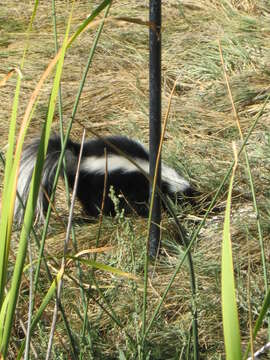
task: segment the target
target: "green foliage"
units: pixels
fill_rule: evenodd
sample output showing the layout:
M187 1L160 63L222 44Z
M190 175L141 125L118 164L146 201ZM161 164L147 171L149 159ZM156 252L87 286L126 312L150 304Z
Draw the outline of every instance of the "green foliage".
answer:
M226 359L231 360L241 360L242 356L241 351L241 343L239 325L237 306L235 294L234 270L232 252L232 246L230 232L231 200L235 167L230 182L228 197L227 200L223 234L222 255L222 305L223 325L226 355Z
M43 164L45 159L56 103L59 88L66 50L77 37L84 29L99 13L111 1L104 1L99 8L96 9L86 22L82 24L72 38L68 41L69 30L72 16L72 11L69 20L63 45L58 53L55 61L51 63L53 68L57 63L56 71L48 108L47 116L41 136L36 165L33 174L28 199L25 210L23 225L21 231L17 256L10 288L8 295L3 294L6 282L11 235L14 207L16 196L16 187L19 164L24 139L30 123L33 113L30 108L35 104L31 99L21 127L17 144L14 160L13 159L13 154L15 143L16 120L20 90L21 80L21 75L18 76L16 91L13 104L12 115L10 123L9 141L10 145L7 152L4 179L4 185L2 199L2 207L0 227L1 256L0 259L1 278L0 285L0 303L1 307L0 318L2 322L0 325L0 352L2 357L6 358L10 339L13 322L26 255L30 232L33 226L36 204L41 180ZM49 301L55 293L55 286L58 281L54 281L43 302L31 328L30 333L40 318ZM30 32L37 8L38 1L36 2L34 8L28 31ZM22 64L23 67L26 50L23 55ZM18 359L22 355L23 347L18 356ZM46 77L50 70L43 73ZM63 274L60 271L60 278ZM27 49L28 43L25 44Z

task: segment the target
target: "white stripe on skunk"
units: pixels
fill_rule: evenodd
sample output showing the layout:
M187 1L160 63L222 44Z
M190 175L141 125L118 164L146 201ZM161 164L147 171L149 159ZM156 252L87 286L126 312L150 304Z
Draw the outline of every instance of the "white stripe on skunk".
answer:
M137 164L141 169L147 173L149 173L149 161L138 158L133 158L134 164L122 156L118 155L108 155L106 161L105 157L101 157L91 156L84 159L83 160L80 167L80 170L88 172L88 173L105 174L106 164L107 160L107 170L109 174L115 171L120 171L124 173L133 172L139 171L137 166L135 164ZM162 179L167 181L169 187L171 192L183 192L190 187L189 182L184 179L173 169L163 164L162 165Z
M88 216L98 216L100 210L104 188L104 178L106 171L105 147L107 155L107 184L104 208L104 215L115 215L114 204L108 195L109 189L113 187L120 200L120 208L124 208L126 213L135 210L139 216L147 216L148 212L149 184L147 179L132 162L117 152L116 148L123 152L148 174L149 170L149 153L139 142L120 136L113 136L102 139L87 140L84 145L80 169L77 196ZM44 192L50 196L61 149L61 142L59 137L55 136L49 140L47 155L45 160L37 207L37 217L43 219L48 206L48 202ZM40 139L36 139L23 150L18 182L17 190L24 204L26 203ZM183 195L190 196L193 190L188 181L181 177L174 169L162 164L162 179L161 190L170 197L182 199ZM81 144L68 140L65 154L66 164L66 172L70 188L73 188L79 152ZM23 208L17 198L15 208L15 218L21 223L23 216Z

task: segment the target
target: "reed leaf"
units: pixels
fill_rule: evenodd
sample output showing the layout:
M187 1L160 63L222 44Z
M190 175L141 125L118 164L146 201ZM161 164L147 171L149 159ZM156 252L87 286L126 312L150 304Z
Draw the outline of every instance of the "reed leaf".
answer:
M223 232L222 255L222 307L223 327L225 346L227 360L239 360L242 358L241 349L241 345L239 324L237 307L235 293L235 287L234 274L230 228L231 203L233 183L235 172L237 164L237 160L235 160L235 165L233 169L229 187L229 191L227 199Z

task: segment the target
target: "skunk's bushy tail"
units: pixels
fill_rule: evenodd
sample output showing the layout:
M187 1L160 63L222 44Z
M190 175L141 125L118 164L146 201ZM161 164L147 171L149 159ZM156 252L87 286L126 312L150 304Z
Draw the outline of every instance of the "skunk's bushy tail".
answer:
M17 189L18 194L15 205L15 220L20 223L22 221L24 213L24 208L26 204L30 188L30 185L36 161L40 140L37 138L30 143L24 150L22 154L19 173ZM44 164L40 189L36 209L37 217L43 220L48 207L48 197L50 198L57 166L61 152L61 141L59 137L54 136L49 140L47 154ZM66 159L68 160L67 173L69 173L76 165L76 145L69 141L66 151Z
M148 212L149 184L145 175L129 160L118 153L117 149L124 153L147 173L149 172L149 153L139 142L120 136L112 136L102 139L96 139L85 142L80 167L77 195L87 214L91 216L97 216L100 211L104 189L104 179L106 174L107 183L104 207L104 215L115 215L114 203L108 195L110 188L113 187L119 199L119 207L124 208L127 213L133 211L142 216L147 216ZM48 202L47 198L51 196L52 187L61 151L61 142L59 136L54 136L49 141L47 155L44 164L40 190L37 205L37 217L43 219L48 207ZM17 190L23 204L26 203L39 145L38 138L25 148L22 155ZM174 169L162 164L162 191L173 198L180 198L186 194L190 196L192 189L188 181L181 177ZM78 159L80 144L68 140L65 154L66 172L70 188L73 188ZM24 212L20 201L17 197L15 208L15 217L18 222L22 221Z

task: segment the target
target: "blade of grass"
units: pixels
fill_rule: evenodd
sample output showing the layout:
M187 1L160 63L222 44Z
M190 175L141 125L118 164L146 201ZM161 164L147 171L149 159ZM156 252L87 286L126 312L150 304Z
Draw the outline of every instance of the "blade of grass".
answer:
M233 168L230 182L228 195L225 214L224 227L223 231L222 254L221 278L222 284L222 308L223 328L225 345L226 355L226 359L231 360L239 360L242 358L240 332L237 307L235 293L234 270L233 265L232 248L230 232L231 201L233 184L237 163L237 157L236 150L234 147L235 157L235 164Z
M11 222L10 215L10 204L9 193L10 185L12 185L12 180L11 173L12 169L13 153L15 138L16 122L19 99L21 80L20 76L18 76L14 99L13 101L12 112L9 131L9 146L6 157L7 157L4 176L4 183L1 202L2 204L1 216L0 225L0 308L4 300L4 290L6 281L7 271L7 263L9 251L10 241L10 233L8 233L8 227L11 228L11 225L8 226L8 222ZM15 181L13 178L13 182Z
M250 344L252 360L254 360L254 344L253 340L252 321L252 317L251 298L251 290L250 292L251 280L250 282L251 269L250 252L249 243L247 239L248 255L248 265L247 284L247 295L248 305L249 323L250 342Z
M42 134L36 164L33 175L28 199L25 212L24 221L20 236L18 251L15 264L14 271L11 283L10 294L10 301L8 305L2 341L0 350L4 357L6 357L11 331L19 290L19 286L26 254L28 240L34 217L36 203L39 191L39 187L41 179L43 163L45 158L48 144L53 117L58 89L62 72L70 23L71 21L71 16L69 22L67 29L64 44L61 50L61 55L57 67L49 107L47 118ZM16 195L16 187L14 190L14 200ZM23 144L18 144L17 149L21 147ZM26 129L22 130L21 134L23 134ZM19 157L18 151L15 156Z
M68 48L78 36L86 29L90 22L91 22L109 5L111 5L112 1L113 0L104 0L86 19L79 27L75 32L73 36L69 39Z
M67 255L67 258L76 261L78 261L84 264L95 268L98 269L109 272L118 276L124 277L130 279L137 281L139 281L139 280L134 274L128 273L114 267L97 262L93 260L85 259L74 256Z
M253 205L256 217L258 235L259 237L259 241L261 252L261 259L262 263L263 273L265 292L267 295L268 287L268 282L267 267L266 263L264 246L260 216L259 209L258 210L256 195L254 183L249 160L246 148L243 149L245 158L250 185L251 193L252 193ZM223 70L228 92L232 107L234 115L237 125L239 132L240 139L243 141L243 134L241 128L240 121L234 102L229 82L224 62L221 45L219 40L219 46L220 56L222 64ZM270 316L268 322L269 326L268 327L268 340L270 337Z
M15 69L11 69L2 79L1 81L0 79L0 87L5 86L7 81L11 78L14 73L18 73L16 74L19 75L22 79L22 74L20 69L18 68L13 68Z
M29 360L30 343L31 335L30 337L30 332L32 319L32 315L33 301L34 301L33 296L33 270L32 255L31 242L29 238L28 248L29 264L29 296L28 315L27 333L26 336L26 345L24 357L24 360Z
M7 184L7 188L3 197L1 218L0 231L0 237L2 241L0 241L1 245L3 245L4 249L0 254L0 262L4 259L5 263L1 273L2 274L1 281L5 278L5 272L7 268L9 250L10 244L14 210L15 200L17 193L16 186L17 188L17 180L19 163L20 159L20 155L16 152L12 166L10 176L10 180ZM35 106L31 112L24 131L26 132L34 112ZM20 143L19 148L22 148L22 143ZM16 147L18 148L18 142ZM2 284L5 285L3 281Z
M8 304L10 300L10 292L8 292L5 297L1 308L0 315L0 338L4 337L3 336L4 330L4 326L7 310Z
M13 219L13 211L15 198L10 197L13 188L16 187L16 177L13 169L14 165L13 160L13 154L15 143L15 135L17 114L22 77L21 70L17 69L17 75L18 73L15 93L13 103L9 130L8 143L9 145L6 156L6 163L4 177L4 186L2 196L2 208L0 224L0 297L0 307L2 306L5 295L4 291L7 273L7 267L11 235L11 231ZM36 0L27 31L27 37L21 62L21 69L24 67L24 62L29 45L29 37L32 27L32 26L36 13L38 2ZM4 336L4 332L1 332L0 342L2 345L2 336ZM3 317L0 321L6 321ZM1 322L1 327L4 325Z

